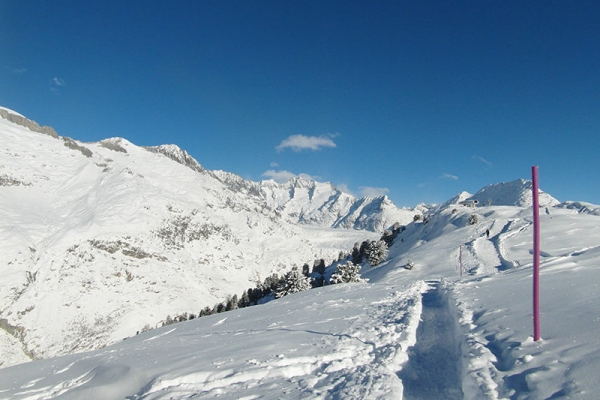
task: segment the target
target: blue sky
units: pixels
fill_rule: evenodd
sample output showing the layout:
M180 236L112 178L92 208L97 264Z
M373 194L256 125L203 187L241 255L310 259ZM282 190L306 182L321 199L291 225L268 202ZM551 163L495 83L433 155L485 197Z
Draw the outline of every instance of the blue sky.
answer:
M332 183L355 194L386 194L399 206L442 202L463 190L474 193L485 185L530 177L532 165L539 165L540 187L562 201L579 200L600 204L600 1L271 1L32 1L0 1L0 104L44 124L53 126L59 134L83 141L96 141L109 137L123 137L138 145L178 144L208 169L223 169L253 180L304 175Z

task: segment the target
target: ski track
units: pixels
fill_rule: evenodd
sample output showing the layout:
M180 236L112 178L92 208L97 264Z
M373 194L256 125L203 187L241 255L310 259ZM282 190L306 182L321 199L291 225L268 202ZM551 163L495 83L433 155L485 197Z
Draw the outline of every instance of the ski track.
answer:
M428 281L429 289L422 294L422 307L421 320L417 330L415 345L408 350L408 360L398 375L402 380L404 387L403 398L408 400L429 399L462 399L461 377L462 373L461 369L461 342L457 334L456 322L450 310L448 296L440 286L440 281Z
M491 239L495 247L501 263L497 268L499 272L520 266L519 262L510 259L504 245L505 240L513 236L520 234L532 224L528 223L521 219L515 219L507 222L498 234ZM516 229L512 226L519 225Z

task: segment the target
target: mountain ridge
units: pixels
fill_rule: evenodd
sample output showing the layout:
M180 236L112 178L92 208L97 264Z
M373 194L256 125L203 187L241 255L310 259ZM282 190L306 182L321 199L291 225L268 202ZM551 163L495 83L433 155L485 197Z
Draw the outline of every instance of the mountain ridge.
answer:
M378 239L392 224L409 225L416 217L432 212L436 207L422 204L410 209L396 207L387 196L356 198L338 189L332 184L297 178L282 184L271 181L252 182L230 172L207 170L184 150L174 145L139 147L123 138L111 138L93 143L84 143L68 138L45 134L0 117L0 136L7 147L0 149L0 189L3 193L0 209L0 251L3 255L2 271L5 283L0 289L0 330L0 347L8 359L24 361L27 357L42 358L99 348L131 335L146 325L157 326L168 315L210 306L259 283L267 276L322 259L329 263L338 259L340 252L348 252L359 242ZM522 190L527 185L515 185Z
M45 135L0 117L0 136L6 145L0 152L2 202L0 202L2 269L5 284L0 289L0 328L0 348L8 347L6 358L23 359L24 353L36 358L45 358L77 351L91 350L130 336L147 324L156 326L168 315L186 310L196 312L257 284L273 273L280 273L321 258L330 262L359 241L378 238L382 232L331 228L315 218L298 223L287 217L291 204L271 206L261 197L260 189L265 188L276 197L290 189L245 181L230 174L207 171L185 151L172 144L143 149L122 138L113 138L94 143L84 143L65 137ZM378 215L370 226L392 225ZM305 213L313 212L321 204L313 203L301 210ZM298 196L306 194L306 187L297 187Z

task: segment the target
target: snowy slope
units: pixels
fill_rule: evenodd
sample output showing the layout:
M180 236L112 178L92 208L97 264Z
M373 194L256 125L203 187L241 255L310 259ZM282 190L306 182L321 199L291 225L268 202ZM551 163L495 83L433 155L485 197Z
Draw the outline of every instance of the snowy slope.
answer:
M313 213L316 208L300 204L336 191L320 184L291 183L287 186L223 178L227 173L205 170L179 148L142 149L121 138L86 144L39 134L0 118L1 247L3 283L0 289L0 349L7 364L28 360L26 352L43 358L94 348L98 350L30 362L0 369L0 399L107 399L251 398L454 399L595 399L600 388L596 375L600 365L599 257L600 223L597 205L574 201L558 204L549 195L540 210L542 226L542 341L532 342L531 285L532 211L528 198L529 182L521 180L484 188L477 208L459 205L472 196L464 192L439 207L419 205L411 213L424 215L423 220L408 223L389 248L389 259L377 267L363 266L363 275L369 283L332 285L287 296L269 303L192 320L134 335L141 327L182 311L196 311L256 278L322 257L332 260L355 241L377 238L380 234L310 225L295 214L299 209ZM317 225L331 226L331 219L312 218ZM273 193L278 202L265 204L265 193ZM415 268L404 268L410 260Z
M524 179L519 179L514 181L495 184L490 185L485 187L465 200L476 200L481 204L505 205L526 206L531 206L533 201L532 198L532 182ZM539 196L540 207L559 205L559 201L554 198L550 195L540 190Z
M340 251L349 251L355 242L378 237L382 232L336 229L323 225L292 222L262 198L226 185L216 174L206 170L183 150L173 145L142 148L120 138L107 139L97 143L80 143L69 138L44 133L39 125L6 109L1 109L10 119L0 118L0 265L3 281L0 290L0 344L3 366L33 358L42 358L99 348L132 335L146 326L155 327L168 316L186 312L194 313L254 286L272 273L280 273L321 258L329 263L339 256ZM387 224L378 219L377 228ZM313 202L306 208L319 206Z
M362 266L369 283L332 285L292 295L266 304L202 318L146 332L115 345L94 352L28 363L0 370L0 398L21 399L59 398L64 399L92 398L167 399L194 398L275 398L432 399L546 399L550 398L595 399L599 390L600 344L596 339L600 332L599 289L600 224L597 216L562 207L542 208L542 341L532 342L531 289L532 208L507 205L459 209L451 206L429 215L427 223L411 222L390 248L390 260L376 267ZM403 268L409 259L414 261L414 270ZM459 255L464 275L459 274ZM473 214L479 222L471 224Z

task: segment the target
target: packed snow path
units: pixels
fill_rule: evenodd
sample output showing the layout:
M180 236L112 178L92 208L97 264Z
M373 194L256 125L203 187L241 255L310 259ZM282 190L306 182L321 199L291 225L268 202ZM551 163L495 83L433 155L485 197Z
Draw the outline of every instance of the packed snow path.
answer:
M448 300L440 288L438 281L429 281L430 289L422 294L422 308L421 321L417 330L417 343L408 350L409 360L399 374L404 386L404 398L408 400L419 399L462 399L460 363L461 355L460 344L457 338L454 320L448 306Z

